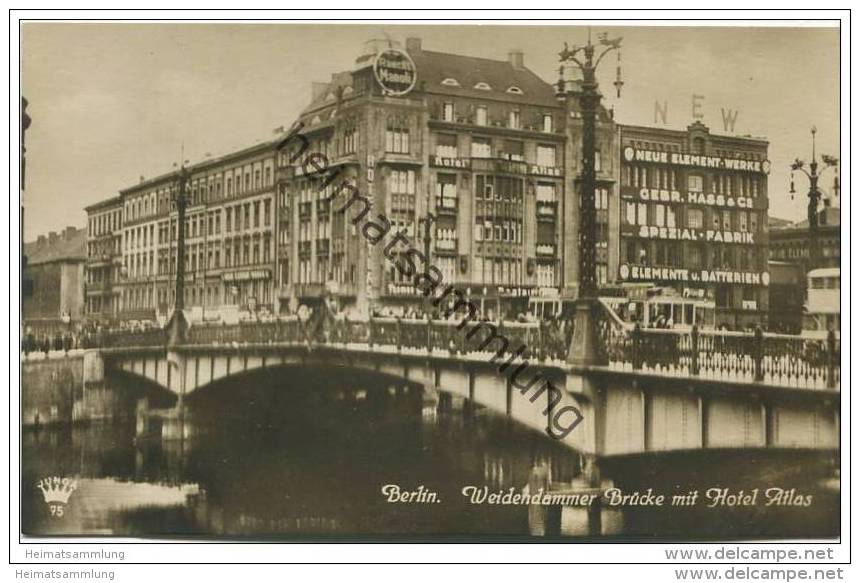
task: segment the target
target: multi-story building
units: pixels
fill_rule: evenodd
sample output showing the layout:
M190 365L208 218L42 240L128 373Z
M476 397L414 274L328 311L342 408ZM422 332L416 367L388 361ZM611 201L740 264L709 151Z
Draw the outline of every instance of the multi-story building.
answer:
M32 294L24 296L22 307L24 323L34 334L64 332L72 329L79 324L84 314L83 284L87 234L83 229L68 227L63 231L39 236L37 241L25 244L24 251L28 258L23 276L32 283Z
M273 282L275 271L276 204L275 189L275 143L274 139L240 151L189 166L186 190L188 201L185 229L185 306L203 311L228 304L256 310L274 309ZM175 299L175 278L177 263L178 212L174 206L179 182L178 172L171 172L121 190L121 276L117 286L119 290L119 314L124 318L151 320L168 316Z
M770 230L770 259L801 265L804 273L816 268L841 267L841 209L836 207L825 207L818 213L818 233L819 259L817 263L813 265L810 260L810 242L809 221L805 220L794 223L782 224Z
M407 39L405 51L369 43L353 70L334 75L329 84L315 84L312 104L301 114L302 133L310 142L309 151L323 153L340 176L351 181L392 224L391 233L403 229L413 248L425 251L426 216L433 215L429 254L446 281L469 293L490 313L526 311L528 298L577 294L578 264L577 232L566 233L562 226L578 224L578 207L574 200L578 147L567 146L582 130L575 93L580 84L572 77L560 88L545 82L525 66L521 51L511 51L506 62L423 50L420 39ZM376 306L392 306L416 303L420 291L383 254L381 248L369 248L329 202L336 181L322 188L313 184L330 182L326 173L309 177L296 145L284 156L297 159L292 172L282 172L282 208L293 208L281 216L281 260L292 267L282 270L281 293L301 301L320 292L328 280L344 302L369 300ZM601 110L600 129L603 164L600 201L607 202L613 182L613 126L608 112ZM407 81L404 87L386 88L385 74L393 74Z
M88 215L87 232L85 291L86 314L88 318L95 320L110 320L116 318L120 307L119 302L120 289L117 284L121 281L122 251L122 203L120 197L114 197L85 208Z
M621 223L619 280L627 282L651 282L677 291L680 296L703 298L715 304L715 325L738 329L767 322L768 294L767 174L769 170L766 140L715 135L699 121L682 131L632 126L620 127L621 169L620 197Z
M444 280L469 294L490 315L515 315L543 301L553 303L578 297L582 114L579 107L580 76L565 66L557 83L547 83L526 67L523 52L511 51L505 61L428 51L413 37L402 50L390 41L369 42L350 70L334 74L328 83L312 83L311 101L288 131L245 150L190 166L186 262L186 307L206 309L228 305L250 310L290 311L330 294L343 306L394 308L421 304L421 290L396 265L414 251L439 270ZM613 111L599 108L597 124L597 273L600 286L643 280L712 299L720 310L722 322L736 328L766 312L766 141L713 135L699 123L682 132L615 124ZM120 312L125 317L167 316L172 305L176 260L176 212L171 205L179 179L176 171L122 190ZM380 217L409 244L390 249L372 244L355 220L358 206L345 209L345 185L369 200L369 218Z

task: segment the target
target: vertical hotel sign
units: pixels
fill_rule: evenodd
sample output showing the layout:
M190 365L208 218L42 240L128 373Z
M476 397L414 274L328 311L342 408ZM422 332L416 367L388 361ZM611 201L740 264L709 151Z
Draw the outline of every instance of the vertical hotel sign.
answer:
M400 49L388 48L377 54L373 66L374 75L384 94L391 96L401 96L410 92L414 87L417 78L415 65L408 53Z

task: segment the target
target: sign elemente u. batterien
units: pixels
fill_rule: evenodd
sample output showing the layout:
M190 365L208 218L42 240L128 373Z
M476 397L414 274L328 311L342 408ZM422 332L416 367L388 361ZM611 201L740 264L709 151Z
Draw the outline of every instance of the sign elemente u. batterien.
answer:
M389 48L378 53L374 61L373 68L374 75L385 95L400 96L407 94L413 89L417 79L416 69L414 63L408 53L399 49Z

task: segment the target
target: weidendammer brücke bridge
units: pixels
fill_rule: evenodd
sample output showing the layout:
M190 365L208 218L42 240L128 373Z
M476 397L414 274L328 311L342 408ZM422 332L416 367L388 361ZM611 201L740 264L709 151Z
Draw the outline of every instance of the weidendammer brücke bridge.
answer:
M559 439L581 453L600 457L644 452L722 448L762 448L835 450L839 447L840 369L838 334L831 333L824 338L709 330L663 330L634 328L603 307L596 316L596 364L581 365L568 356L570 339L539 323L471 322L374 318L354 322L343 317L302 321L296 317L234 324L199 324L190 326L181 344L169 344L165 329L103 334L84 357L84 391L118 375L141 377L175 397L175 410L181 411L189 397L203 393L213 385L242 375L242 382L253 383L255 374L299 367L376 375L385 382L439 397L440 403L452 399L491 409L538 431L552 431L553 409L575 402L576 410L559 423L576 426ZM526 383L538 376L564 394L561 398ZM520 379L511 372L521 368Z

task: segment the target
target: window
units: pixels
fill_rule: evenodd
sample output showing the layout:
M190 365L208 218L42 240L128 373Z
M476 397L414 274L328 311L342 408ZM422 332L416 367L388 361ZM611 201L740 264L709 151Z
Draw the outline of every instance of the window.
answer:
M342 145L342 153L343 155L355 153L358 139L358 129L355 127L350 127L345 130L343 134Z
M638 203L637 207L638 223L640 226L647 225L647 211L648 207L647 203Z
M754 212L750 212L749 217L749 228L750 232L758 232L758 213Z
M726 285L717 285L715 289L715 306L718 308L731 308L731 287Z
M666 208L663 204L655 204L655 225L661 227L665 226L666 216L665 212Z
M415 194L415 174L413 170L391 170L389 176L389 193L396 194Z
M688 261L691 268L697 269L703 267L702 262L702 250L700 246L696 244L691 244L688 249Z
M454 174L438 174L436 188L436 202L437 208L442 209L456 210L457 204L457 191L456 182L457 176Z
M700 209L687 209L687 226L690 228L695 228L700 229L703 227L704 221L703 211Z
M264 226L270 226L271 222L271 200L264 200Z
M454 104L449 102L443 104L442 117L443 121L452 122L454 121Z
M544 114L543 119L542 128L544 132L549 133L553 132L553 119L552 115Z
M608 190L605 188L597 188L595 192L595 208L599 210L608 210Z
M475 121L476 125L484 126L487 125L487 108L484 106L478 106L476 109L476 117Z
M460 85L458 81L456 79L452 78L445 78L441 83L442 85L459 87Z
M515 86L511 86L505 91L508 93L512 94L521 95L525 93L519 87Z
M488 91L491 90L491 86L485 82L479 82L474 85L474 89L484 90Z
M510 129L520 129L520 114L519 110L513 110L509 112L509 121L508 125Z
M260 225L260 201L255 201L253 204L253 226L257 229Z
M666 227L676 227L676 217L674 208L670 205L666 207Z
M389 120L386 132L386 152L408 154L410 150L409 145L409 139L410 133L405 120L399 119Z
M523 142L510 140L506 140L504 144L504 149L501 155L502 158L510 160L523 161L524 157L523 151L524 149Z
M722 213L722 226L724 230L729 231L732 229L731 211L725 209Z
M745 211L741 211L738 213L739 223L739 230L742 232L748 232L748 216Z
M636 204L632 202L626 202L625 211L625 220L626 224L631 225L636 225Z
M473 138L471 146L471 156L474 158L488 158L492 157L490 140L486 138Z
M538 202L556 202L556 190L554 184L550 183L538 182L536 189L536 198Z
M602 159L600 150L596 150L595 152L594 165L595 172L600 172L602 169Z
M442 158L457 158L457 136L450 134L439 134L436 138L436 148L435 155Z
M688 181L687 188L689 192L703 192L703 179L701 175L688 175Z
M543 167L547 167L551 168L556 166L556 150L555 146L549 145L537 145L537 165Z

